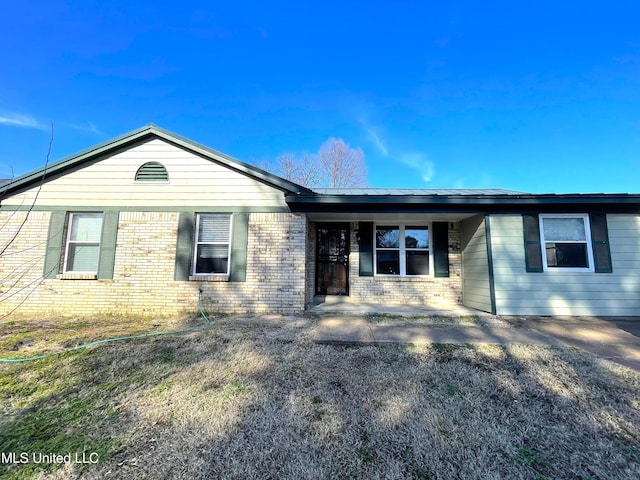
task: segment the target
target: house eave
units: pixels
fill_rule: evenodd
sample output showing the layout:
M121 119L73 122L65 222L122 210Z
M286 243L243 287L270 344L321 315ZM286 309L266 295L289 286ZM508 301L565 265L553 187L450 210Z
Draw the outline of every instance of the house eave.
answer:
M600 211L630 213L640 213L640 194L573 194L559 195L553 194L493 195L315 195L287 195L286 200L291 210L297 212L349 212L409 213L413 212L434 213L450 212L463 213L478 213L551 212L560 211L569 213L587 211Z

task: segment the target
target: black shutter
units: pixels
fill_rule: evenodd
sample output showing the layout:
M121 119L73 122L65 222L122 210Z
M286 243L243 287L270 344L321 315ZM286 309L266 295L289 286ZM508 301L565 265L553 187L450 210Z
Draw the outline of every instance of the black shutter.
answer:
M602 213L593 214L589 214L591 233L591 237L593 250L594 266L594 271L597 273L612 273L612 264L609 244L606 214Z
M63 243L63 235L67 214L63 211L55 211L51 213L48 233L43 276L45 278L55 278L60 272L60 268Z
M367 277L373 276L374 271L373 264L373 222L359 222L359 269L359 275Z
M246 282L247 257L248 237L248 227L249 213L241 213L239 214L233 214L232 223L231 247L230 270L230 275L229 280L233 282Z
M432 226L433 246L434 251L433 255L434 261L434 273L435 277L449 277L448 240L448 222L433 222Z
M536 214L523 214L523 228L525 255L526 272L543 272L543 262L541 246L539 220L539 216Z
M176 280L188 280L191 273L191 262L193 254L194 224L196 214L183 212L179 214L178 226L174 278Z

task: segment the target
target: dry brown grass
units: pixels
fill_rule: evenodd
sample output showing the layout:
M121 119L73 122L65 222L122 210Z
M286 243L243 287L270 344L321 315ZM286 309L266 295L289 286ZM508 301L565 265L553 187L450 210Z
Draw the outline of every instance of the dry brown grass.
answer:
M35 418L65 418L57 433L65 440L57 448L101 448L100 463L83 468L69 464L48 472L10 467L0 474L41 478L246 478L283 479L317 478L464 479L507 478L640 479L640 374L576 350L535 347L467 347L439 345L347 347L314 344L310 335L313 319L271 316L245 319L236 317L220 319L204 330L184 335L108 345L31 364L0 366L0 448L29 449L39 441L38 429L29 429Z
M153 332L159 332L177 330L201 321L195 315L185 316L180 318L149 316L115 316L111 315L95 316L90 318L74 316L64 317L38 317L23 315L13 315L0 320L0 357L7 358L24 358L37 355L60 352L71 347L102 339Z

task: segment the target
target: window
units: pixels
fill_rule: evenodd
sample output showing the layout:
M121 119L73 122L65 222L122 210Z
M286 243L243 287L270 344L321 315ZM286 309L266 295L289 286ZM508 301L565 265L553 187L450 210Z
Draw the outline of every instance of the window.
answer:
M67 239L65 252L64 273L72 273L97 274L100 249L100 243L102 231L103 217L103 213L70 213L67 231Z
M197 217L195 250L194 255L195 257L193 271L194 275L229 275L229 267L231 227L231 215L227 214L199 214Z
M540 215L540 230L542 242L543 259L547 259L543 263L545 270L563 269L565 271L593 271L593 255L591 245L589 219L588 215Z
M412 226L396 225L392 226L378 225L375 230L375 266L377 275L424 276L430 274L430 267L429 230L427 226Z

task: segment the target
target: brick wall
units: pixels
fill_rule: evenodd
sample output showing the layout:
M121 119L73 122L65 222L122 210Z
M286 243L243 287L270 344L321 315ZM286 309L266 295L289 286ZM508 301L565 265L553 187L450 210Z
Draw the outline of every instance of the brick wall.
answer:
M23 306L43 309L47 307L46 303L39 298L39 293L43 286L43 272L50 213L37 211L29 213L21 211L0 212L0 314L5 314Z
M80 314L111 313L160 314L164 315L196 310L199 288L203 293L203 306L209 310L248 312L293 312L303 310L305 301L305 252L306 218L301 214L277 213L251 213L249 217L247 270L247 282L174 281L174 274L178 216L177 212L120 212L113 279L103 280L42 279L50 212L32 212L20 233L4 254L0 255L0 314L5 314L17 308L16 312L23 314ZM26 214L22 212L6 212L0 212L0 248L9 243Z

